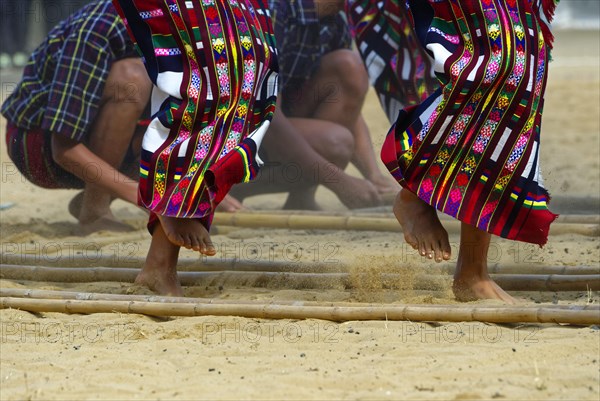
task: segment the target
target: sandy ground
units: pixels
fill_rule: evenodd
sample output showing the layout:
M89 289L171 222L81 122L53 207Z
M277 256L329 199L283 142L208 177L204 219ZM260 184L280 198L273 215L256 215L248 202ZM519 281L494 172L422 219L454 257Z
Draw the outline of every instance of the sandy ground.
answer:
M496 325L477 323L427 323L371 321L354 321L341 324L318 320L267 320L232 317L159 318L118 314L73 315L0 310L0 400L151 399L531 399L600 399L600 328L553 325ZM353 280L351 288L335 284L327 288L302 288L282 281L258 286L244 286L232 280L185 288L187 296L237 300L347 302L374 302L432 304L453 304L449 278L440 274L442 269L422 261L393 233L228 228L219 230L213 238L219 249L216 259L273 260L293 266L302 262L329 263L332 269L342 264ZM542 165L548 189L556 196L600 196L600 35L596 32L558 32L547 96L542 139ZM75 222L65 208L74 191L49 191L32 186L17 173L1 145L2 182L0 204L14 203L13 207L0 212L0 241L3 255L31 254L42 265L86 257L93 263L107 257L124 266L138 266L148 249L149 237L144 229L145 216L140 210L116 201L114 207L116 215L139 229L129 234L102 232L83 238L74 236ZM545 249L495 239L491 263L503 265L600 266L600 238L569 234L551 237ZM0 280L2 288L31 288L147 295L148 291L126 283L105 282L73 284ZM598 293L574 292L514 292L526 305L599 303ZM378 150L388 126L373 96L364 110ZM284 201L284 196L261 196L249 199L248 206L258 209L278 209ZM318 191L318 201L329 211L344 211L344 207L326 190ZM379 272L401 273L404 278L396 290L384 289ZM426 291L413 288L418 274L437 274L438 284ZM3 73L3 100L18 75ZM182 258L197 258L192 252L182 252ZM495 302L474 302L470 306L491 305ZM451 236L455 247L459 238Z

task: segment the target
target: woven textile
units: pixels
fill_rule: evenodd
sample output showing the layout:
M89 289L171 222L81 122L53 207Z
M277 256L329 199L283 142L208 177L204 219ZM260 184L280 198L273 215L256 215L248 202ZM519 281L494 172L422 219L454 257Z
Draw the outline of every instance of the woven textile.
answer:
M116 5L144 59L149 76L155 85L152 96L153 119L144 135L140 173L140 189L139 196L141 205L155 213L175 217L202 218L211 214L233 184L250 180L258 171L257 149L274 111L277 88L277 63L273 32L268 11L260 0L200 0L193 1L171 0L114 0Z
M429 0L429 8L423 7L423 1L409 1L410 16L414 22L416 33L425 30L425 46L434 59L434 68L441 87L419 105L401 111L383 146L382 159L392 174L402 185L439 210L490 233L503 237L542 245L546 242L550 223L557 217L546 208L550 196L543 185L539 167L540 130L544 93L546 85L551 37L547 23L551 18L556 2L524 0L485 0L479 1Z
M7 152L17 168L26 179L38 186L49 189L81 189L85 186L84 182L72 174L63 169L53 160L51 144L51 134L47 131L40 129L34 129L30 130L17 127L9 122L6 128L6 134Z
M383 108L391 122L395 121L400 110L407 106L420 103L438 87L433 70L431 59L421 44L410 20L403 0L389 0L384 2L377 0L347 0L346 5L346 14L358 49L365 63L372 85L376 91Z
M110 0L92 2L58 24L32 54L23 72L23 77L13 92L2 105L1 113L7 120L20 128L29 130L44 129L81 142L86 140L97 115L108 75L114 61L128 57L136 57L134 47L120 18Z

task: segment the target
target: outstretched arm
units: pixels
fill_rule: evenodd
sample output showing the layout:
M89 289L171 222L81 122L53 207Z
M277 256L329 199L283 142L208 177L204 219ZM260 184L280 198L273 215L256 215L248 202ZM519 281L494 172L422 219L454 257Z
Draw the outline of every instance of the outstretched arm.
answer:
M362 115L360 115L353 131L355 143L355 150L353 155L352 162L367 180L368 180L376 186L380 194L384 197L393 194L397 194L400 189L400 185L387 173L382 173L377 163L370 133L366 123Z
M56 163L66 170L79 178L87 184L92 183L101 187L114 196L132 204L137 205L137 182L126 176L113 167L95 154L84 144L58 134L52 134L51 138L52 154Z

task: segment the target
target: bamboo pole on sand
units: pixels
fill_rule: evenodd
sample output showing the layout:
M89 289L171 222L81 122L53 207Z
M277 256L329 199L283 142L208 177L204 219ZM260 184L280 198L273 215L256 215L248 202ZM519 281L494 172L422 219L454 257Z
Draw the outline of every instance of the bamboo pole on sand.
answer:
M289 305L300 306L325 306L334 307L344 306L351 307L355 306L370 307L378 307L387 305L381 304L349 302L338 302L271 300L242 300L210 298L174 297L170 296L114 294L67 291L43 290L15 288L0 288L0 297L7 297L37 299L87 300L152 302L165 303L192 303L215 304ZM587 310L600 311L600 305L591 304L583 305L547 305L543 306L555 309L582 310ZM464 304L449 304L443 306L449 309L464 308ZM424 308L431 307L438 307L439 305L424 304L419 306Z
M299 215L295 214L286 215L269 213L254 213L239 212L235 213L216 213L212 224L252 228L306 229L376 231L401 232L401 228L397 221L393 218L360 217L354 216ZM554 223L550 230L550 235L575 234L587 236L600 236L600 226L596 224ZM460 233L461 222L454 220L446 222L445 227L449 233Z
M182 285L189 286L200 285L222 285L228 282L243 286L253 286L273 288L340 288L354 288L356 282L361 282L361 273L307 273L285 272L251 272L221 271L219 272L179 272L178 274ZM120 268L62 268L14 265L0 265L0 278L16 280L59 282L133 282L139 271L138 269ZM497 284L506 290L525 291L573 291L600 290L600 275L491 275ZM413 289L428 290L438 290L446 287L449 277L420 274L411 279ZM406 278L397 273L380 273L381 288L401 288L405 286ZM368 278L373 278L370 272Z
M530 308L500 307L470 307L450 309L442 305L426 307L406 305L402 306L356 307L336 306L332 307L314 306L227 304L169 303L127 301L101 301L38 299L3 297L0 301L0 308L18 309L33 312L88 313L132 313L156 316L237 316L249 318L272 319L317 319L334 321L379 320L392 320L462 322L474 321L494 323L557 323L581 325L600 324L600 312L592 310L570 310L539 307Z
M236 271L287 272L309 272L322 273L347 272L351 266L344 263L279 261L275 260L249 260L212 257L214 258L200 257L196 258L179 258L177 268L181 271L223 271L227 270ZM132 267L139 268L143 265L145 258L132 256L130 257L118 258L112 255L95 254L91 256L77 255L69 255L60 258L52 257L47 258L39 255L8 253L0 253L0 264L13 265L64 267ZM600 266L551 266L539 264L507 263L490 265L488 269L490 274L543 274L574 275L600 274ZM435 275L439 272L445 274L454 274L455 265L449 262L440 265L428 266L428 271Z
M372 218L381 218L394 219L392 206L382 206L378 207L361 209L354 209L350 211L320 211L298 210L283 210L255 211L249 210L242 212L246 214L258 214L262 215L267 214L277 216L308 216L331 217L349 217ZM554 222L554 224L559 223L590 224L600 224L600 215L596 214L561 214ZM443 223L455 219L443 213L439 213L439 218Z

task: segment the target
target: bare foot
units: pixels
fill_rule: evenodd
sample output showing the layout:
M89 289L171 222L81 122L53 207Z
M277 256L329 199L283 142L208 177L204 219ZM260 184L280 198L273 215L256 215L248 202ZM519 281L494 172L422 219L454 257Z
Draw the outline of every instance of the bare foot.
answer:
M419 252L421 256L433 259L437 262L450 259L451 253L451 248L449 242L448 235L441 223L434 208L427 204L410 191L402 189L396 197L393 209L396 217L402 227L406 242Z
M161 295L170 296L183 296L183 291L177 275L176 267L180 247L170 242L162 228L161 224L157 224L154 230L150 247L146 260L142 269L136 278L135 284L146 286L151 290Z
M229 195L227 195L216 208L216 211L223 212L227 212L232 213L248 209L241 202L235 198Z
M84 191L80 191L78 194L73 197L69 203L68 208L69 213L76 219L79 220L79 214L80 216L82 206Z
M145 266L142 271L138 275L135 280L135 284L144 286L148 288L152 291L160 295L169 296L175 296L180 297L184 295L183 291L176 272L173 273L169 272L160 272L155 269L147 269Z
M322 209L318 204L315 199L316 191L316 187L312 187L310 188L304 188L298 191L291 191L288 195L285 203L283 207L284 210L308 210L317 211Z
M492 235L469 224L461 223L461 238L457 264L454 276L453 290L457 300L462 301L469 301L481 299L496 299L511 304L516 303L516 300L508 294L493 281L489 276L487 263L489 247Z
M340 179L328 185L328 186L337 196L344 205L350 209L364 208L378 206L382 205L382 199L377 189L374 184L364 179L355 177L345 174L343 174Z
M84 191L81 191L70 200L68 207L69 213L78 220L79 226L76 231L78 235L86 236L95 232L100 231L126 232L134 230L134 228L117 220L109 209L105 211L103 215L97 216L88 215L82 218L82 210L84 194Z
M113 217L111 213L107 216L103 216L93 221L84 223L80 221L77 230L76 229L78 235L86 236L99 231L125 232L129 232L135 230L135 229L127 224L120 222Z
M160 224L166 236L171 243L177 246L192 249L208 256L212 256L216 254L216 250L206 229L198 219L188 218L177 218L165 216L159 216Z
M483 299L497 299L509 304L515 304L516 300L495 283L490 277L482 277L460 278L455 277L453 285L453 291L457 300L465 302Z

